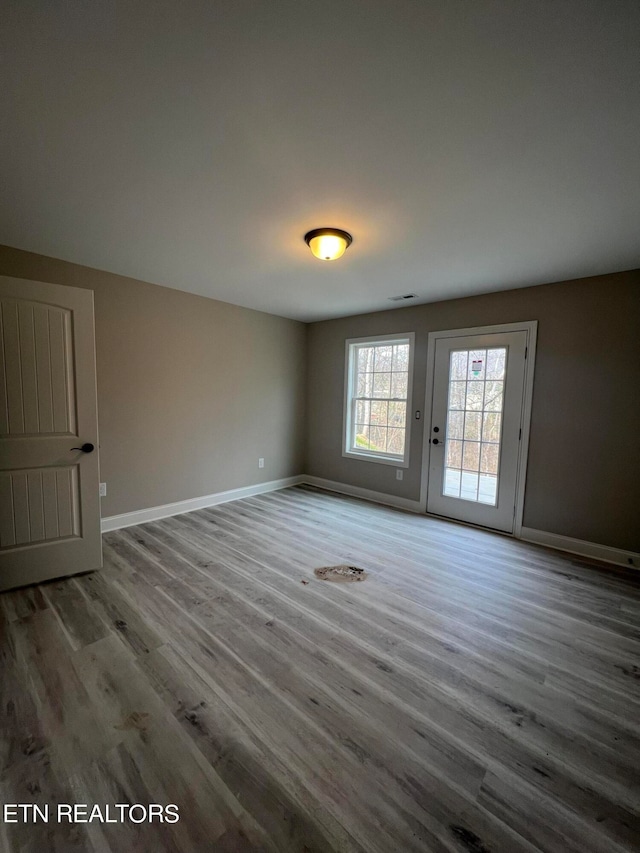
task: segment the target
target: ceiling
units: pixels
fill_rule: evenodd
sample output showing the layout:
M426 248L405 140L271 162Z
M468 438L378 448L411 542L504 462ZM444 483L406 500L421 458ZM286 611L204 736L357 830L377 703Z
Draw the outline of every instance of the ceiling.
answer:
M327 0L183 0L111 0L10 0L4 7L0 50L2 119L0 243L273 313L308 321L394 307L388 297L412 292L425 302L640 267L640 4L635 0ZM340 261L316 261L302 240L306 230L321 226L342 227L353 234L353 244Z

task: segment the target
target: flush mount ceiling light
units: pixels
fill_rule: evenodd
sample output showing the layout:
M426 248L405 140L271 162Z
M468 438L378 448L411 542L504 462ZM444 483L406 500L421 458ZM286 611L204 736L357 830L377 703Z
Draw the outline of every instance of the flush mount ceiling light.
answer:
M312 253L317 258L323 260L333 260L341 257L352 242L352 236L345 231L333 228L318 228L307 233L304 238Z

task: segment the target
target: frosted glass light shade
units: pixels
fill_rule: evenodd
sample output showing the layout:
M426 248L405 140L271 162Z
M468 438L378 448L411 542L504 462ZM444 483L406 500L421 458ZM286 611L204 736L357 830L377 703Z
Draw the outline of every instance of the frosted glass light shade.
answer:
M340 229L326 228L321 228L308 232L305 236L305 241L311 250L312 254L317 258L323 260L333 260L342 256L352 241L352 237L346 232Z

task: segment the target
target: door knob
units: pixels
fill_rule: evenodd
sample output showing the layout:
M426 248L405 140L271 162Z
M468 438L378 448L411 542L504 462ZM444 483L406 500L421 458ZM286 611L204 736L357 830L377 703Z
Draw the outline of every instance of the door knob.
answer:
M440 443L438 438L434 438L432 441L432 444L437 445Z
M80 451L84 453L91 453L94 449L94 445L90 443L85 443L80 447L74 447L70 449L72 450L76 450Z

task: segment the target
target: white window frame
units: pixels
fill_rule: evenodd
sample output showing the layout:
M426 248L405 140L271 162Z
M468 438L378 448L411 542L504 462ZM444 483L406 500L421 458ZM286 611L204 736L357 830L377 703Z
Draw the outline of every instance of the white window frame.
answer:
M345 366L342 455L344 457L394 466L398 468L409 468L412 413L413 379L413 369L415 342L415 332L372 336L346 339L345 344ZM351 353L353 346L367 344L373 345L396 343L409 344L409 354L406 407L405 448L403 456L377 454L366 450L359 451L350 449L349 444L349 437L351 432L353 405L353 389L355 374L355 358L352 365Z

